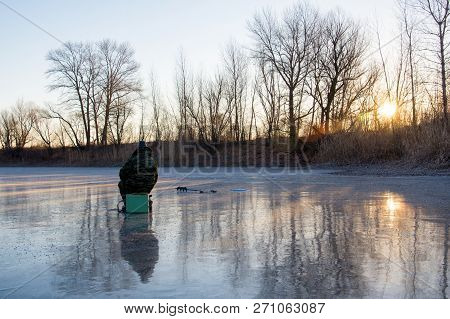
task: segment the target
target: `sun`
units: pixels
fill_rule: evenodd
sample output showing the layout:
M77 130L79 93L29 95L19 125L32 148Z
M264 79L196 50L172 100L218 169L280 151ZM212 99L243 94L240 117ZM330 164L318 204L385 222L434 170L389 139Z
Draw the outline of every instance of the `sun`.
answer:
M391 118L395 115L397 108L395 104L390 102L386 102L378 108L378 114L382 117L387 118Z

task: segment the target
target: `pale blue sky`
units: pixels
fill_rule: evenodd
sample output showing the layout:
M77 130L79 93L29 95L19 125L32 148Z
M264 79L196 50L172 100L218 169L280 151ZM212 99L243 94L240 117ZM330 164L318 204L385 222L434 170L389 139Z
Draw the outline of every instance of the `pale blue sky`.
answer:
M176 58L181 47L194 69L201 68L206 71L215 69L221 57L221 51L226 43L232 38L244 45L251 45L251 40L247 27L247 22L259 8L270 8L281 11L296 2L291 0L228 0L216 1L212 0L120 1L72 1L43 0L39 1L11 0L1 0L63 41L95 41L106 38L129 42L136 52L136 57L141 66L142 76L145 80L152 69L160 81L165 92L170 92L173 80ZM41 104L55 101L55 95L48 92L45 72L48 66L45 57L49 50L58 47L59 43L0 4L0 36L1 40L0 63L0 110L9 107L19 98ZM365 23L373 23L376 17L385 31L383 35L385 41L397 34L395 22L396 0L317 0L310 2L324 11L338 6L350 15Z

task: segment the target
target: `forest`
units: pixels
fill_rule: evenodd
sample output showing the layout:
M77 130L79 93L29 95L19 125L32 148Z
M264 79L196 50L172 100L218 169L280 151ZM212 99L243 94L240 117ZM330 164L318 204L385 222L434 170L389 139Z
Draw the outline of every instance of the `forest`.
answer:
M450 161L448 106L448 90L450 55L448 34L450 9L448 0L401 0L394 2L398 27L389 43L382 43L378 26L369 28L367 24L352 18L339 8L324 12L307 1L299 2L281 13L262 9L248 19L247 28L252 38L252 47L245 47L232 40L225 45L220 62L215 70L195 70L189 62L188 53L179 50L172 92L163 92L156 73L144 79L143 71L131 45L107 39L96 42L66 42L48 52L48 90L58 94L59 98L56 104L40 105L21 99L0 114L0 158L3 164L32 163L79 165L107 165L119 163L129 155L138 140L151 141L163 165L271 165L275 156L287 157L275 165L288 165L293 157L300 163L373 163L401 161L416 165L448 168ZM209 162L197 159L200 153L211 155L214 159Z

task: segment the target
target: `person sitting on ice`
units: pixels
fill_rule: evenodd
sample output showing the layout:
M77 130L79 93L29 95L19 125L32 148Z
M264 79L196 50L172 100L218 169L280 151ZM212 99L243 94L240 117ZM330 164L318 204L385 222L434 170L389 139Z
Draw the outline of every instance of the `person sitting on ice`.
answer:
M158 179L157 164L156 160L152 157L152 150L148 147L144 141L140 141L137 148L120 170L119 174L120 180L118 186L123 200L125 201L126 194L135 194L144 193L149 194L155 185Z

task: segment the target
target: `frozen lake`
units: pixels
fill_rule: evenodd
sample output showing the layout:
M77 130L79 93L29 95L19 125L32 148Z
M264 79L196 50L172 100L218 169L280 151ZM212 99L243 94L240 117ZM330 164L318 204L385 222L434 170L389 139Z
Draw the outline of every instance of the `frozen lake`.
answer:
M0 297L7 298L447 298L450 293L448 286L448 253L450 218L450 177L347 177L328 174L324 171L285 173L274 171L227 172L224 168L217 172L162 171L153 195L153 212L151 216L135 215L125 219L115 211L118 200L118 168L0 168ZM206 190L215 189L216 194L176 193L175 186L188 186ZM242 192L231 192L236 188L247 189Z

